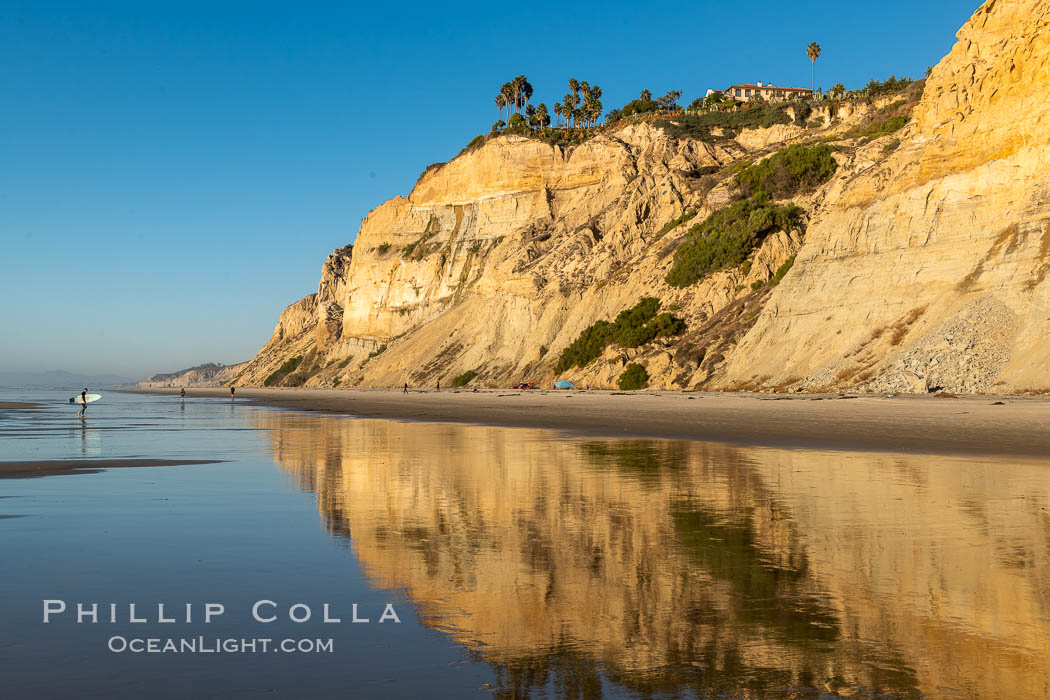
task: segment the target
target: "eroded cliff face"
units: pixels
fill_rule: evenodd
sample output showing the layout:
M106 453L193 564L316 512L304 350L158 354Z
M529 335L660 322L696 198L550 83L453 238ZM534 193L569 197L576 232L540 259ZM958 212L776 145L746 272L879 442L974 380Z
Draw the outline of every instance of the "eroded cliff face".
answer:
M674 139L645 124L594 138L568 151L518 136L505 136L425 172L409 196L391 199L364 219L355 245L333 253L324 265L318 292L285 309L273 337L237 382L262 384L291 357L303 357L295 376L270 381L309 385L374 386L446 384L464 370L476 370L482 382L494 385L523 380L549 380L559 351L596 319L610 318L647 295L656 295L695 328L734 299L751 296L750 280L768 277L800 244L799 236L782 233L768 238L747 275L739 270L722 273L698 288L675 290L662 283L674 248L688 226L662 232L665 225L690 207L706 212L728 201L727 189L703 178L703 167L727 165L749 152L733 140L716 144ZM611 386L628 356L650 355L656 382L688 382L704 368L674 366L672 345L657 345L628 352L616 353L588 368L564 375L597 386Z
M808 389L852 387L886 391L1022 392L1050 387L1050 356L1045 351L1044 335L1050 313L1050 287L1045 282L1050 260L1050 2L1029 0L1001 0L984 4L958 33L958 44L931 72L913 122L903 133L901 146L887 158L857 162L852 177L836 179L816 213L791 275L784 280L729 363L724 386L792 386Z
M610 319L645 296L656 296L689 326L687 334L632 350L610 345L596 362L560 375L583 386L612 388L627 362L645 364L655 388L737 388L998 391L1020 391L1050 387L1050 364L1040 350L1040 335L1050 312L1046 277L1050 269L1050 120L1050 45L1047 0L987 1L960 31L958 44L930 75L912 122L900 132L867 142L842 136L879 104L820 115L826 126L815 130L787 124L709 143L673 137L642 123L564 149L519 136L502 136L449 162L429 167L410 194L383 203L364 220L354 245L330 255L316 293L287 308L271 339L236 382L331 386L432 385L473 369L482 385L502 386L515 381L550 382L559 353L595 320ZM784 145L827 138L839 140L838 172L822 189L794 200L808 211L808 232L769 235L745 266L715 274L688 289L671 288L662 281L689 226L729 202L730 163L761 158ZM796 264L776 288L759 285L796 252ZM698 217L668 230L667 224L691 209Z
M151 376L145 380L138 382L137 386L144 389L164 387L213 387L226 385L233 381L249 365L248 361L229 365L211 363L170 373L156 374Z

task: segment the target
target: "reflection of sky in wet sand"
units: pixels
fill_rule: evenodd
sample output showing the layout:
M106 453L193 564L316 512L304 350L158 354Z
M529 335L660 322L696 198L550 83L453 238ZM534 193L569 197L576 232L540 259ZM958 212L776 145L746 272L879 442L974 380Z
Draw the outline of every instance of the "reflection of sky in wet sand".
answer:
M849 694L871 691L937 697L1043 697L1050 683L1050 471L1045 463L914 456L755 449L703 443L566 439L535 431L435 424L412 424L260 411L257 426L269 429L276 460L304 487L315 492L329 530L349 538L362 565L378 586L404 588L430 626L443 630L498 668L505 692L549 682L583 696L600 687L602 676L642 691L725 690L757 696L805 694L804 687Z

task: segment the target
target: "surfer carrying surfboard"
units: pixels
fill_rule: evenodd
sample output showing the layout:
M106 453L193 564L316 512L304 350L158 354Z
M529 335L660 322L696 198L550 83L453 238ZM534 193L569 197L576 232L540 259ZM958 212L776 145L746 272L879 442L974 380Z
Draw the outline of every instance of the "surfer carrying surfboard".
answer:
M84 417L86 409L87 403L87 395L88 389L85 387L81 393L81 409L77 416Z

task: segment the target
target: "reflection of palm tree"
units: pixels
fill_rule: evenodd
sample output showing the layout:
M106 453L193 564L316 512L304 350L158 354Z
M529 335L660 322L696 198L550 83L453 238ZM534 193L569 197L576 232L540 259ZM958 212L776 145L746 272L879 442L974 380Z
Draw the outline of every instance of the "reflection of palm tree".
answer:
M821 47L815 42L811 42L807 48L807 56L811 59L812 67L812 76L811 91L815 93L815 62L820 55L821 51Z

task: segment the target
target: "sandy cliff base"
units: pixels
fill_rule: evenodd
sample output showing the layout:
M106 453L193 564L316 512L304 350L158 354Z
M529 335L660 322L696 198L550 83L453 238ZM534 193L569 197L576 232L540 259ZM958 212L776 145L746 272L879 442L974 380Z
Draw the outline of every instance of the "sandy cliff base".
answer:
M950 454L970 454L1043 457L1050 453L1050 401L1036 398L992 397L939 398L920 396L879 397L655 392L599 392L427 390L411 390L407 395L398 390L301 389L244 389L237 391L237 401L310 411L341 412L360 417L544 428L578 433L627 437L655 437L789 447ZM195 389L187 392L187 403L198 397L230 398L228 389ZM175 389L151 393L178 393Z

